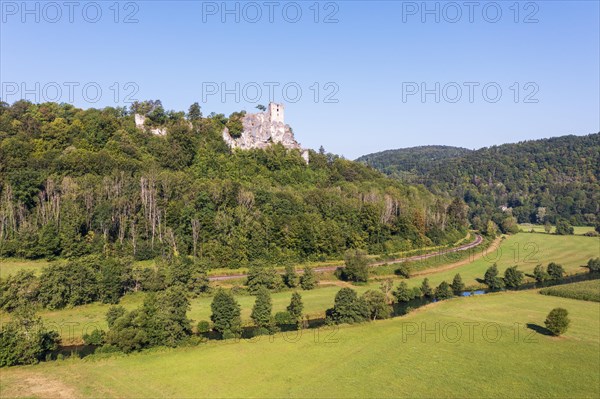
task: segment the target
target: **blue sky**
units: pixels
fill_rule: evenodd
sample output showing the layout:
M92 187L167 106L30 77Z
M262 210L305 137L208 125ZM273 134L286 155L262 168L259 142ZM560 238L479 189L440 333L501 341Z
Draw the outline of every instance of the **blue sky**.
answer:
M28 2L25 9L20 1L1 1L0 76L2 99L12 103L18 98L64 101L83 107L124 105L131 99L161 99L167 109L186 110L195 100L201 103L204 112L230 113L241 109L252 111L257 104L267 104L272 86L275 101L286 104L286 119L303 145L314 149L322 145L328 150L350 158L385 149L434 144L456 145L471 148L567 134L585 134L600 131L600 13L598 1L482 2L408 2L394 1L280 2L235 2L165 1L99 2L75 2L71 9L62 2Z

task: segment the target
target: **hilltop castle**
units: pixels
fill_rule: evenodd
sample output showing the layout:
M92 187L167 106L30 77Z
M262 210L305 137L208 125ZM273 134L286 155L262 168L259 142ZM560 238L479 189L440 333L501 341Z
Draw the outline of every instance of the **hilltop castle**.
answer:
M295 139L290 126L285 124L284 119L284 105L271 102L265 112L253 114L246 114L242 119L243 130L239 138L235 138L231 136L227 127L224 128L222 135L225 142L232 148L246 149L263 148L267 148L273 143L280 143L286 148L300 150L302 158L308 163L309 161L309 154L308 150L303 149Z

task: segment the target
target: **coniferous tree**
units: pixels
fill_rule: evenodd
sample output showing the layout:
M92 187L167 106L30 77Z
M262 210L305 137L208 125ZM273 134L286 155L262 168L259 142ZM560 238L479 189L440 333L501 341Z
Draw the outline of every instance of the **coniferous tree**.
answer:
M283 280L285 285L290 288L295 288L298 284L298 276L296 272L295 267L292 265L286 265L285 270L285 272L283 276Z
M188 114L188 118L190 121L194 121L199 119L202 118L202 114L200 105L196 102L189 107Z
M461 275L457 273L454 277L451 287L455 295L459 295L464 291L465 287L465 285L462 280Z
M421 286L421 292L422 296L428 298L432 298L434 294L434 293L430 285L429 286L429 282L428 278L425 278L422 283Z
M241 310L239 305L231 293L220 288L216 293L211 304L212 313L211 318L214 330L220 333L223 338L230 338L239 337L241 330Z
M304 305L303 304L302 299L300 294L295 291L292 295L290 303L287 308L287 310L292 318L295 322L298 328L301 328L302 324L302 314Z
M398 302L407 302L413 299L413 292L404 281L401 281L397 289L394 293L395 296Z
M270 292L266 288L262 287L257 291L255 303L250 316L256 326L260 332L272 332L274 324L272 313L272 302Z
M302 275L300 279L300 285L303 290L310 290L314 289L317 285L318 284L318 280L316 274L313 269L309 267L305 267Z
M503 283L502 279L498 277L499 272L498 269L497 264L494 263L492 266L487 269L484 278L484 283L492 290L497 290L503 288Z

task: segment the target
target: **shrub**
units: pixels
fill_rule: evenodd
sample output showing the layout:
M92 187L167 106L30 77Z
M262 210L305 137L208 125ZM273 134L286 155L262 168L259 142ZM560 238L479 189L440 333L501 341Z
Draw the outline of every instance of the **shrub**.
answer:
M247 285L250 292L254 294L260 290L260 288L265 288L271 290L279 290L281 287L281 278L273 267L266 267L254 266L250 268L248 273L246 285Z
M506 287L510 289L515 289L519 287L522 283L524 277L524 273L518 270L517 266L513 266L506 269L504 274L504 278L503 280Z
M403 263L395 270L395 274L399 276L403 277L407 279L410 278L410 274L411 270L410 271L410 266L404 263Z
M52 264L44 268L40 277L39 299L42 305L50 309L59 309L68 306L74 306L86 304L96 301L99 297L98 282L97 273L93 266L83 261L78 260L65 263Z
M281 326L296 325L296 321L288 311L280 311L275 314L274 319L276 325Z
M600 257L593 259L594 258L590 259L589 260L586 267L588 268L590 273L600 273Z
M326 315L327 322L335 324L348 323L350 324L365 321L369 319L369 309L365 301L361 299L359 299L355 291L349 288L342 288L336 295L334 302L334 307L327 310Z
M197 332L200 334L205 334L211 331L210 321L202 320L198 322L197 327Z
M37 279L32 271L21 270L15 274L9 276L4 280L0 280L0 308L10 312L21 306L29 304L36 301L39 293L39 280Z
M537 265L534 269L534 270L533 274L537 284L541 284L547 280L549 279L549 275L546 270L542 265Z
M411 291L412 291L412 298L421 298L423 294L421 288L419 287L413 287Z
M449 284L444 281L443 280L435 290L435 298L438 300L443 300L448 299L453 297L453 293L451 288Z
M570 320L568 317L568 311L563 308L554 308L548 315L545 321L545 325L548 330L556 336L560 336L566 332L570 324Z
M111 306L108 310L106 314L106 320L109 328L113 328L112 327L117 319L122 316L126 313L126 309L122 306Z
M367 305L370 317L372 320L379 319L385 319L390 317L392 309L387 303L385 294L383 292L374 290L368 290L363 294L361 298Z
M345 267L342 272L342 278L349 281L358 282L368 282L368 261L366 257L366 253L361 250L357 250L351 249L346 251L345 258Z
M555 233L558 235L573 235L574 233L574 229L568 221L563 219L559 219L556 223L556 229Z
M60 341L59 334L55 331L50 331L46 329L40 317L37 317L31 309L20 308L15 313L11 321L3 325L0 331L0 367L22 364L34 364L45 358L48 352L56 349Z
M105 340L105 337L106 333L102 330L95 329L89 334L84 334L82 338L85 344L88 345L100 346L104 344Z
M548 275L553 279L561 279L564 275L564 268L559 264L552 262L548 265L547 269Z

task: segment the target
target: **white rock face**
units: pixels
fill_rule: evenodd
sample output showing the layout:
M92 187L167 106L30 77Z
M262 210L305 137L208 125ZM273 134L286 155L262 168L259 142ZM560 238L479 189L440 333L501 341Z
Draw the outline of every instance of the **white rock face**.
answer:
M164 127L160 128L151 129L150 132L154 134L154 135L165 136L167 133L167 129Z
M146 118L144 115L136 114L134 115L135 119L135 123L137 128L142 130L146 130L145 122ZM167 133L167 129L164 127L160 128L149 129L151 130L149 131L153 134L161 136L165 136Z
M268 147L274 143L281 143L285 148L301 150L302 157L308 164L309 160L309 154L308 150L303 150L301 146L295 139L291 128L283 122L282 117L276 118L271 118L271 112L263 112L255 114L246 114L242 119L243 132L240 137L234 138L231 136L228 129L224 128L222 135L225 142L232 148L238 148L243 150L252 149L263 149ZM270 103L269 109L273 108Z
M139 114L135 114L135 123L137 128L139 128L143 129L144 127L145 120L145 116Z

